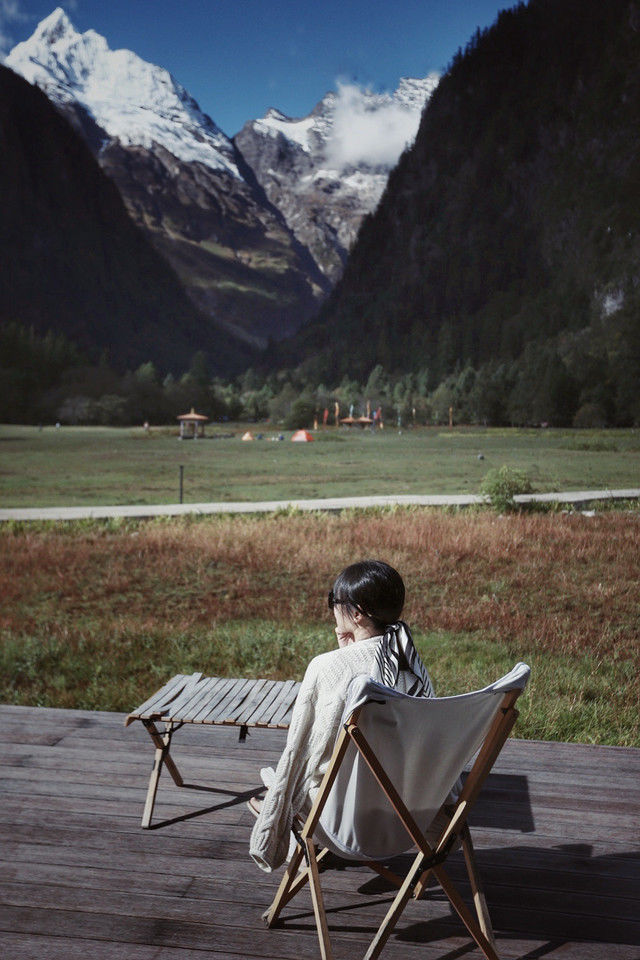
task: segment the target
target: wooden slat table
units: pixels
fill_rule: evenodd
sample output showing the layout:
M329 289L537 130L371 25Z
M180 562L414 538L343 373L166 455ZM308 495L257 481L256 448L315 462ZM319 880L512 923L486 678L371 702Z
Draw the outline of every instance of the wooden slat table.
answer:
M139 719L147 730L156 748L141 825L144 829L150 827L162 766L167 768L177 786L184 786L184 781L170 753L172 736L184 723L208 725L231 725L239 727L239 740L244 741L250 728L287 729L300 685L297 681L273 681L262 679L241 679L206 677L199 673L188 675L176 675L135 710L126 717L125 726ZM156 722L164 722L164 729L158 729Z

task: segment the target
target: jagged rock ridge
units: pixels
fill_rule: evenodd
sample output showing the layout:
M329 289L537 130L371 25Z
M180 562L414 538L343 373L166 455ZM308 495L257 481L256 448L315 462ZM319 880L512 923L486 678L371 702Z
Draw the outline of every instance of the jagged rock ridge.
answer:
M438 84L438 76L433 74L423 80L403 79L394 94L377 94L346 86L327 94L306 118L292 119L273 108L261 119L247 123L234 140L270 200L281 212L296 238L308 248L322 272L334 283L340 277L349 252L365 216L376 208L398 155L397 149L375 141L386 117L389 127L402 123L403 130L391 130L391 136L403 146L413 140L424 105ZM359 132L364 132L364 143L358 138ZM361 128L353 133L353 123Z
M241 171L242 161L234 145L167 71L147 63L129 50L110 50L105 39L93 31L77 32L64 11L58 8L39 25L33 36L13 49L5 64L42 89L89 142L104 170L115 180L130 213L177 272L195 304L256 345L291 332L312 314L327 285L308 253L295 240L279 212L265 201L253 179Z
M285 336L306 323L338 277L364 217L376 207L398 153L383 159L349 155L341 126L349 94L327 94L307 119L293 121L277 111L247 125L232 142L167 70L148 63L129 50L110 50L105 39L92 29L80 34L60 7L40 24L32 36L11 51L6 64L42 89L87 140L104 170L116 183L130 213L177 272L192 300L205 312L257 346ZM361 123L388 110L391 127L399 117L408 123L405 141L413 139L422 107L438 82L435 75L423 80L403 80L394 95L355 92Z

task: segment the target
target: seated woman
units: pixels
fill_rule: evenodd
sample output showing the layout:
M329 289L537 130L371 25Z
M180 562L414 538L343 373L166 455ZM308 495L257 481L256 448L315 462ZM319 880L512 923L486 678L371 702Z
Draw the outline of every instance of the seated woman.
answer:
M286 745L275 771L271 767L261 771L263 781L268 788L263 802L253 800L248 803L257 818L251 835L250 854L262 870L269 871L281 865L288 857L292 822L297 815L305 816L310 809L331 757L345 704L348 687L355 676L365 674L384 684L414 696L434 696L430 678L415 648L408 628L399 618L404 605L405 587L397 571L383 561L367 560L347 566L337 578L327 601L335 617L338 649L315 657L308 666L294 707Z

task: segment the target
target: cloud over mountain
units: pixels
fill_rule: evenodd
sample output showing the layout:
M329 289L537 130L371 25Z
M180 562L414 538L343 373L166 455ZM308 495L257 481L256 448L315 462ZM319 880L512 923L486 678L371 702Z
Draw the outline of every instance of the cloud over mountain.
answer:
M393 97L387 94L376 95L370 90L352 83L339 83L336 94L334 120L331 137L327 145L327 155L330 162L338 168L361 165L393 167L404 149L413 142L419 125L423 104L419 101Z

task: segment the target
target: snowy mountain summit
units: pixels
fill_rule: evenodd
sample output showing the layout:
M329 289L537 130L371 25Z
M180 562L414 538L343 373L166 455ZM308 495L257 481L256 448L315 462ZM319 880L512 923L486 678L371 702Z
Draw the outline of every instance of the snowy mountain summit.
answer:
M403 79L394 93L380 93L345 83L325 95L307 117L296 120L273 108L262 118L248 122L232 140L203 112L188 91L164 68L146 62L131 50L110 50L106 39L92 29L81 34L59 7L40 23L31 37L13 48L4 64L41 89L86 140L104 172L116 183L130 215L176 272L190 296L201 310L258 346L291 333L316 313L319 303L340 276L364 217L374 211L386 186L389 173L416 135L423 109L440 79L435 73L421 79Z
M42 21L30 38L13 49L4 63L42 90L86 141L101 167L118 188L129 213L177 275L190 298L203 313L223 325L233 335L259 346L293 331L314 313L324 280L306 252L300 249L281 216L264 202L262 193L240 173L238 149L167 70L146 62L130 50L110 50L106 40L93 30L79 33L61 8Z
M79 104L109 139L119 141L123 146L162 147L183 162L197 162L240 178L230 140L200 108L196 102L168 71L145 61L129 50L110 50L105 38L92 30L79 34L62 8L58 8L40 23L31 37L14 48L5 61L6 65L40 88L59 106Z
M339 84L336 92L328 92L307 117L291 119L271 108L263 118L247 123L234 140L270 200L282 213L299 242L308 248L325 275L332 281L337 280L364 217L375 209L385 188L389 174L403 150L413 143L425 104L437 86L439 75L432 74L423 79L404 78L394 93L378 93L350 84Z
M386 174L394 166L402 150L412 142L416 134L423 108L439 82L438 74L431 74L424 79L402 78L395 93L377 93L353 84L338 84L338 92L328 92L310 114L302 119L291 119L272 107L263 118L253 121L249 125L255 134L275 138L282 138L313 158L315 167L321 161L325 171L332 169L338 174L348 166L378 167Z

